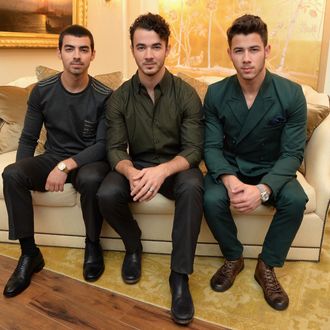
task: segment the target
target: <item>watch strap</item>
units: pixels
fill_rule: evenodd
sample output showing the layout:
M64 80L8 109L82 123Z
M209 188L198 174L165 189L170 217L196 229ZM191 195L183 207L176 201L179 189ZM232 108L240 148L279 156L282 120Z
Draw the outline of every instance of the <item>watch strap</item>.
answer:
M262 184L259 184L255 186L258 188L258 189L260 193L262 203L263 202L264 202L268 201L269 197L269 194Z

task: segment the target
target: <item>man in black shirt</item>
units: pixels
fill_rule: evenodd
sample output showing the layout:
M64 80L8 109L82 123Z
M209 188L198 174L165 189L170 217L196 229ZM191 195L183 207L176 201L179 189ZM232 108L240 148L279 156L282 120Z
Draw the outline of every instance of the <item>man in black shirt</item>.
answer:
M170 199L175 200L175 210L172 233L172 241L171 272L169 280L172 296L171 314L174 321L180 324L187 324L193 319L194 307L188 284L188 275L192 273L195 252L203 211L202 204L203 186L202 175L198 167L202 155L203 133L201 102L195 90L179 78L172 75L163 65L170 48L168 42L170 32L168 25L161 16L150 14L139 16L130 28L131 46L133 55L138 67L137 73L114 92L108 102L106 114L108 126L107 143L107 154L112 170L106 177L99 190L98 195L101 212L109 223L119 234L123 240L126 252L122 268L122 277L125 283L132 284L139 281L141 274L141 257L142 253L141 230L131 214L128 203L135 202L150 201L158 192ZM126 150L129 145L129 154Z
M88 75L88 68L95 55L93 37L90 31L79 25L72 25L60 33L58 55L63 64L63 72L38 83L34 88L28 101L28 108L16 158L16 163L7 166L3 173L4 194L9 220L9 239L19 239L22 253L17 266L6 286L3 293L6 297L14 297L29 286L33 273L40 271L45 264L41 253L34 242L34 223L31 191L52 192L63 191L65 182L71 182L81 196L81 206L86 229L86 244L83 274L86 281L96 281L104 271L104 262L99 239L102 223L102 217L97 206L96 193L100 184L108 171L108 165L105 159L105 136L106 132L104 118L105 103L111 93L110 89ZM44 155L33 156L43 123L47 131L47 139Z

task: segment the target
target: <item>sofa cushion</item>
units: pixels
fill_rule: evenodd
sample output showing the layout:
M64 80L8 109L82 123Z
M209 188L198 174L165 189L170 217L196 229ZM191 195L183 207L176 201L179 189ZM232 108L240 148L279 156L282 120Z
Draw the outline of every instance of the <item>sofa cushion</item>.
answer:
M16 156L16 149L15 151L5 152L7 153L0 154L0 173L1 175L3 171L6 166L15 162ZM4 199L3 198L3 183L2 178L1 176L0 183L0 198Z
M307 132L306 141L308 142L310 139L314 131L329 114L330 113L330 109L329 105L327 106L324 105L307 103ZM298 171L305 175L305 161L304 159Z
M23 124L27 106L27 102L30 91L32 87L30 86L26 88L22 88L14 86L0 86L0 118L8 123L16 123L21 125Z
M117 72L113 72L104 74L95 75L94 78L98 80L105 85L110 88L114 90L116 89L122 84L123 80L122 72L118 71ZM43 66L37 66L36 69L36 74L38 81L43 80L60 72L60 71L56 70Z
M41 192L33 191L32 196L33 204L38 206L61 207L71 207L77 205L77 198L78 194L71 184L68 183L64 185L64 192Z
M310 139L314 131L320 124L329 114L330 112L330 108L328 104L328 106L308 103L307 106L307 117L308 115L307 124L307 142Z
M184 73L180 72L178 72L177 75L179 77L190 85L195 89L201 100L203 102L205 95L207 91L208 85L206 82L201 81L196 78L190 76Z
M36 67L35 71L38 81L39 81L43 80L60 72L60 71L46 67L41 65Z
M105 85L113 90L116 90L121 85L123 81L123 77L122 72L119 71L110 73L95 75L94 78L98 80Z
M55 193L51 192L32 192L33 204L41 206L64 206L69 207L78 204L79 206L79 196L76 192L71 184L65 184L64 192L59 192ZM134 214L172 214L174 205L174 202L166 198L160 194L157 194L154 199L149 202L135 203L131 203L131 207ZM309 198L306 208L305 213L310 213L314 211L316 207L316 194L314 189L306 180L302 174L298 172L296 177L304 189ZM14 151L0 155L0 173L2 173L4 168L15 161L16 152ZM253 214L260 215L268 215L274 213L274 208L262 206L255 210ZM0 180L0 198L3 199L3 187L2 180Z
M23 127L19 124L13 123L8 123L4 121L0 124L0 154L5 153L11 151L17 150L18 142L21 134L22 128Z
M12 151L17 149L20 135L23 127L27 106L27 102L30 94L35 84L32 84L24 88L13 86L0 86L0 153ZM43 136L43 132L41 132L37 148L37 153L40 153L43 149L43 145L42 140Z
M9 86L13 86L20 87L24 88L34 84L38 81L36 75L32 76L26 76L18 78L13 81L12 81L5 85Z
M307 103L321 105L328 107L329 105L329 99L327 94L318 92L311 87L312 86L305 85L301 85Z
M30 85L30 86L26 88L22 88L14 86L0 86L0 153L11 151L17 149L19 139L24 121L27 105L27 101L30 93L34 85Z
M132 203L130 205L132 212L136 214L172 214L173 212L174 202L168 199L162 195L161 194L157 194L152 200L148 202Z

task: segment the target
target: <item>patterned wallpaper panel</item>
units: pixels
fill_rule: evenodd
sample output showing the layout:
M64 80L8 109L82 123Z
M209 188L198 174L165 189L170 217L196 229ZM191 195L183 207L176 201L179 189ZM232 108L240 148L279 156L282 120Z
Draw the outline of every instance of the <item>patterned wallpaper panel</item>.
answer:
M183 71L196 76L210 75L215 76L228 76L235 72L227 54L226 31L234 19L246 13L260 16L268 24L269 40L272 50L267 62L267 66L271 71L316 88L318 79L321 45L323 29L323 22L326 0L198 0L159 0L159 12L171 25L171 52L167 61L167 66L173 71Z

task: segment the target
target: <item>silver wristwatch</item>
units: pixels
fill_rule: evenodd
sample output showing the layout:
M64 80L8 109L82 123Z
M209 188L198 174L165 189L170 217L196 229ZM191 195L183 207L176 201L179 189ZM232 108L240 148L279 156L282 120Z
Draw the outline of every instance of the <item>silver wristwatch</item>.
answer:
M260 195L262 203L263 203L269 200L269 194L262 184L260 184L256 185L256 186L260 192Z

